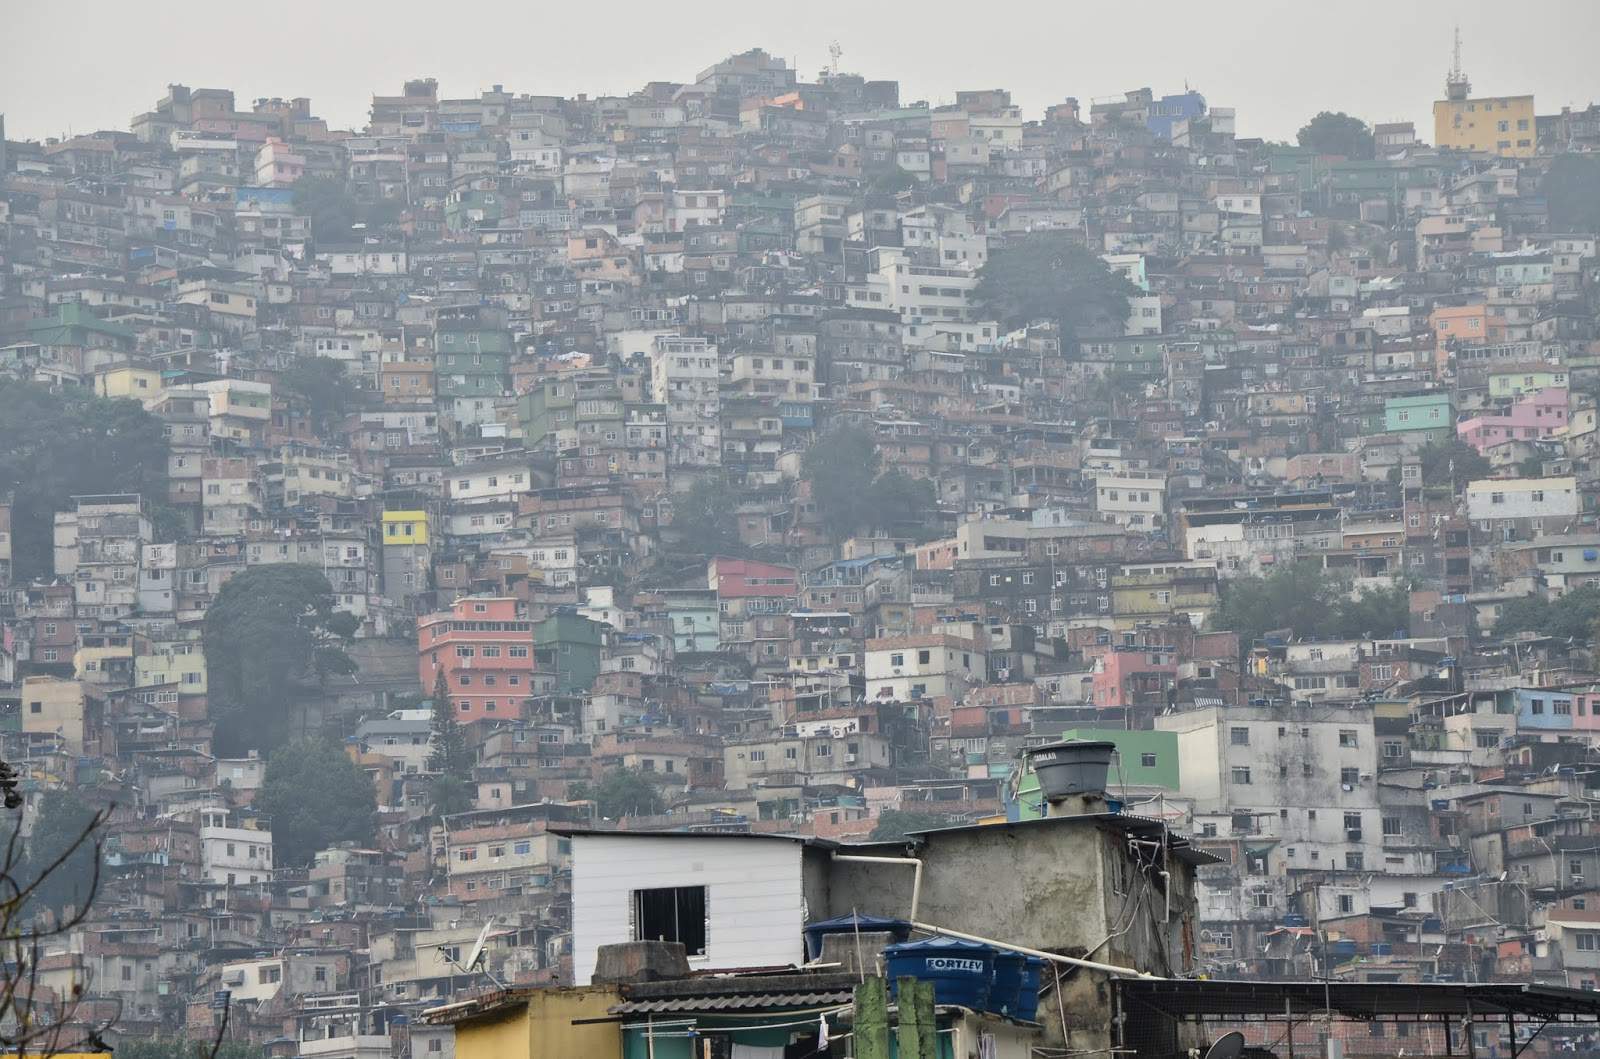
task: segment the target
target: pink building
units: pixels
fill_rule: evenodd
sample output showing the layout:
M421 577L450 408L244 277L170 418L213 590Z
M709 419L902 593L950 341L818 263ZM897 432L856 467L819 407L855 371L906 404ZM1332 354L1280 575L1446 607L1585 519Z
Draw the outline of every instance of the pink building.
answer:
M1177 679L1177 654L1171 647L1137 647L1117 646L1105 654L1097 664L1092 680L1093 705L1099 708L1127 707L1140 703L1160 702L1168 686Z
M535 665L532 623L519 612L519 601L509 597L468 596L455 601L449 610L424 616L418 620L418 678L424 694L431 696L441 672L460 721L519 717L523 701L532 695Z
M1532 440L1550 437L1566 427L1568 414L1568 390L1553 387L1540 390L1519 400L1503 415L1480 415L1457 423L1460 439L1482 453L1494 446L1517 440Z

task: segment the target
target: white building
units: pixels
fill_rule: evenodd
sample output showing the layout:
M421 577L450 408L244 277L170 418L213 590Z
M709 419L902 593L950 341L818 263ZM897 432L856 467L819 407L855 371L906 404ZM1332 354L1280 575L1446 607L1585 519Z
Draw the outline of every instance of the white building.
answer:
M867 640L863 666L868 699L889 699L903 701L960 697L968 687L987 681L987 652L978 642L950 634L936 633Z
M1471 482L1467 488L1467 514L1477 529L1487 532L1529 530L1534 534L1559 532L1565 523L1578 515L1581 506L1576 477L1489 479Z
M655 401L666 406L669 466L713 467L721 464L720 410L720 367L717 347L704 338L662 335L652 339L650 350L652 394Z
M639 940L679 941L685 945L691 969L699 971L797 964L804 961L802 934L808 902L802 881L807 875L803 865L808 839L777 835L666 833L656 835L555 830L572 838L572 919L574 983L587 984L592 978L599 946ZM809 903L820 908L826 899L817 893Z
M1106 520L1138 530L1152 530L1161 528L1165 524L1167 482L1164 474L1130 473L1119 475L1100 474L1094 478L1096 511Z
M202 873L207 881L220 884L235 885L267 883L271 881L273 868L272 835L270 831L244 827L231 820L227 810L203 810L200 831Z

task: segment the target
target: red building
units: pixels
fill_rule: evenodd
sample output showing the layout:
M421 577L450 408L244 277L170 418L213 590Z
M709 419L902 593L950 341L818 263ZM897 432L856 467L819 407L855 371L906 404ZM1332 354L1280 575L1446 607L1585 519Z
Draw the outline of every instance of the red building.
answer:
M750 560L716 557L708 565L708 587L715 590L720 600L783 597L795 598L798 593L796 568ZM792 606L783 606L782 611L787 612Z
M467 597L457 600L449 611L432 614L420 619L418 627L419 681L426 694L432 694L441 670L459 718L464 721L486 718L519 716L521 702L533 694L534 651L533 624L518 613L518 600L505 597Z

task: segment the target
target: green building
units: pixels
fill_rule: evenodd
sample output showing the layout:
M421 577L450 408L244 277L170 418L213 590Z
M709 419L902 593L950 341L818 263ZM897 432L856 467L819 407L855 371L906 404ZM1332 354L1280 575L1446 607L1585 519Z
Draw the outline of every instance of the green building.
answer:
M509 367L513 351L512 339L504 310L494 306L466 305L441 308L435 322L435 354L436 392L440 399L463 397L495 397L505 393L509 383Z
M1061 739L1109 741L1117 745L1117 750L1109 775L1109 797L1117 798L1119 786L1147 788L1154 787L1177 792L1180 785L1178 734L1170 732L1119 729L1075 728L1062 733ZM1013 817L1017 819L1037 819L1044 815L1036 775L1029 769L1021 776Z
M534 631L537 671L547 673L553 671L556 675L556 691L563 693L586 691L591 688L600 670L602 647L602 624L574 613L557 612L536 625Z
M587 445L617 448L624 433L625 409L615 378L610 371L586 371L543 377L530 391L518 397L517 408L525 449L537 452L548 447L560 450Z
M1453 435L1455 428L1453 408L1449 394L1441 392L1387 398L1384 405L1384 432L1389 433L1427 432L1430 440L1440 440Z

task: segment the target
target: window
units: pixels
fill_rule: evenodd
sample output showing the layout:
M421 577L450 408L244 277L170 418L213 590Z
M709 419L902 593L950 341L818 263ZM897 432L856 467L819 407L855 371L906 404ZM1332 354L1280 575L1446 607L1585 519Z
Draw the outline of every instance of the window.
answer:
M1360 782L1360 776L1359 769L1354 767L1348 767L1340 769L1340 781L1343 786L1354 786Z
M1251 771L1249 767L1233 767L1231 770L1231 780L1234 784L1245 785L1251 784Z
M1358 746L1358 734L1356 730L1339 730L1338 743L1341 748L1354 748Z
M1353 895L1347 894L1340 894L1338 897L1338 909L1341 914L1353 914L1354 910L1354 899Z
M1575 933L1576 948L1581 951L1596 951L1600 946L1596 943L1600 941L1600 935L1593 933Z
M528 840L522 840L512 843L513 854L519 856L524 856L529 854L531 849L531 842Z
M681 942L690 957L705 955L707 938L706 926L707 904L705 886L644 889L633 891L634 940L660 940Z
M1401 834L1402 828L1402 822L1400 817L1390 816L1384 816L1382 819L1382 834L1385 836L1397 836Z
M1141 753L1140 762L1141 767L1149 768L1153 768L1157 766L1157 754L1149 752Z
M1249 729L1245 727L1232 727L1230 734L1231 744L1237 746L1248 746L1250 742L1249 735Z

